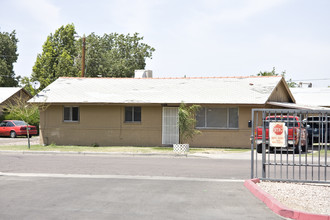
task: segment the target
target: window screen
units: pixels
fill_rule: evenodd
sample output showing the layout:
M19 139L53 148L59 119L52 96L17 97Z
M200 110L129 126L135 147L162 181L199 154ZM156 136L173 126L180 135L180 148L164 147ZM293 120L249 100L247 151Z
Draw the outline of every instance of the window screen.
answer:
M229 108L229 127L232 128L238 128L238 108Z
M128 122L132 122L133 120L133 107L125 107L125 121Z
M125 107L125 122L141 122L141 107Z
M207 127L209 127L222 128L227 127L227 109L225 108L208 108L207 111Z
M63 112L64 121L69 122L75 122L79 121L79 107L64 107L64 114Z
M206 127L205 118L205 112L206 108L202 108L197 112L196 117L196 127Z
M71 116L71 108L69 107L64 107L64 121L69 121Z
M201 110L197 112L196 117L197 122L196 125L197 128L238 128L238 108L202 108Z

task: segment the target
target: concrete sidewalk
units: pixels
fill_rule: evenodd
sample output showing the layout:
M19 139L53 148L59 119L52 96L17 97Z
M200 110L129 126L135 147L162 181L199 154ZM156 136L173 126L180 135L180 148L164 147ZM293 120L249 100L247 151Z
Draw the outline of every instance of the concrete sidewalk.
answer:
M172 152L170 153L141 153L119 152L91 152L85 151L85 152L63 151L31 151L25 150L21 151L11 150L0 150L0 154L42 154L49 155L53 154L64 155L85 155L96 156L100 155L107 156L151 156L170 157L179 157L200 158L221 159L244 160L250 160L251 158L251 152L249 151L240 153L232 152L209 153L199 153L177 154Z

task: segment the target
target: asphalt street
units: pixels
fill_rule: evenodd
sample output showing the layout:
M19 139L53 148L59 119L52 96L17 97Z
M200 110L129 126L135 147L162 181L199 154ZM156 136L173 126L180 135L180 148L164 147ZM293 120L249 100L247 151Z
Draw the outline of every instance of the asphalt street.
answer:
M49 155L12 153L7 154L0 154L0 172L29 173L42 173L79 174L102 175L112 174L117 175L163 176L180 177L189 177L244 180L250 178L250 160L222 160L203 158L175 157L133 156L122 156L118 155L114 156L103 155L96 156L80 155L78 154L68 155L55 154Z
M260 201L251 194L243 185L243 180L249 178L249 170L250 162L246 160L215 159L178 157L118 156L65 155L57 154L51 155L12 153L0 153L0 219L157 219L283 219L271 211Z

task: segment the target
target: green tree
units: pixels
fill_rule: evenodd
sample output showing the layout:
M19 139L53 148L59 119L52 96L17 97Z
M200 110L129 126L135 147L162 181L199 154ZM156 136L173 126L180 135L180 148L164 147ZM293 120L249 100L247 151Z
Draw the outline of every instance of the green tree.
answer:
M15 77L15 74L13 68L13 64L17 61L18 57L17 48L18 38L17 40L15 31L10 32L12 33L4 32L0 32L0 87L14 87L18 86L19 78L20 77Z
M284 79L286 75L286 71L284 71L280 74L276 73L275 67L273 67L273 70L269 72L270 71L266 71L262 72L261 71L256 75L259 76L279 76L281 75ZM289 87L292 88L297 87L297 83L293 82L291 78L290 79L286 81Z
M85 73L85 77L133 77L135 69L144 69L145 67L147 58L152 58L152 54L156 49L142 42L143 38L137 33L124 35L115 33L105 34L101 37L93 33L86 37ZM47 86L61 76L68 76L72 77L81 76L82 39L75 40L75 36L76 32L73 23L59 28L54 34L50 34L44 44L42 53L38 55L33 70L31 78L22 78L21 83L28 92L35 94L29 83L38 80L41 84L39 91Z
M57 29L54 34L50 34L47 39L43 46L42 54L38 54L35 64L33 68L32 76L30 81L38 80L41 85L39 90L44 88L61 76L78 76L79 72L79 68L75 65L75 58L77 57L77 53L75 43L76 43L75 36L76 32L73 24L68 24ZM25 88L29 91L28 85L25 84Z
M273 69L273 70L269 72L267 71L261 72L261 71L256 75L259 76L277 76L280 74L276 73L275 68L274 66Z
M20 80L20 85L22 85L26 91L27 91L33 96L37 94L37 91L34 89L33 89L31 84L32 82L30 78L26 76L24 78L23 76Z
M133 77L135 69L144 69L146 65L146 58L152 58L152 53L156 50L143 42L142 44L143 37L140 37L138 33L124 35L116 33L105 34L101 37L93 33L86 37L86 68L85 77L96 77L101 75L103 77ZM78 51L77 63L79 67L81 64L81 48L82 42L80 38L78 45Z
M27 103L25 100L17 99L13 102L11 102L6 105L6 111L4 115L4 118L10 120L22 120L31 125L39 126L39 120L40 122L39 113L39 106L37 105Z

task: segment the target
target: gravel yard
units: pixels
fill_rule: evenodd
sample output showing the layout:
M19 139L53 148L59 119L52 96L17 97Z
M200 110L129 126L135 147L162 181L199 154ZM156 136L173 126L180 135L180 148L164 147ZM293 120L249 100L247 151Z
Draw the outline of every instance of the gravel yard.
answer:
M21 145L27 145L28 141L28 138L24 137L11 138L9 137L0 137L0 146L4 146ZM35 145L39 144L39 136L32 136L34 137L30 138L30 143L31 145Z
M271 195L280 202L288 208L309 213L319 214L326 215L330 215L330 185L322 184L312 184L294 183L272 182L262 181L257 185L266 192Z

